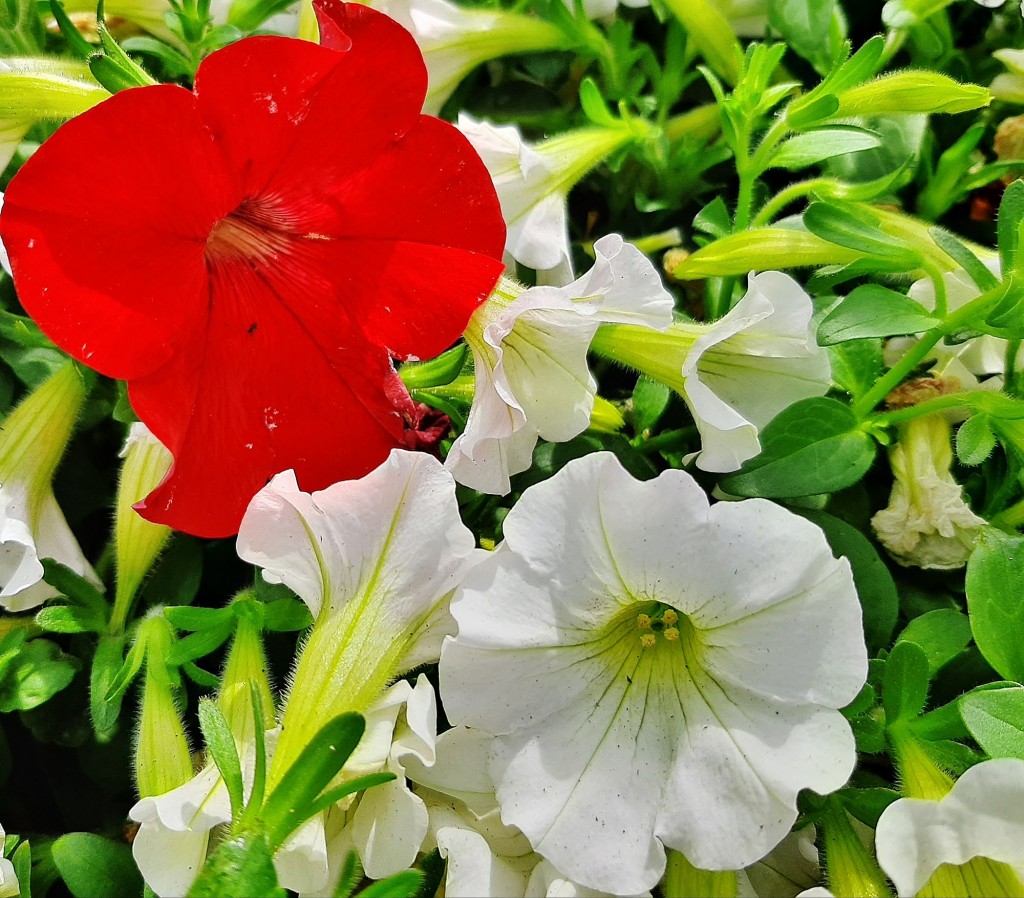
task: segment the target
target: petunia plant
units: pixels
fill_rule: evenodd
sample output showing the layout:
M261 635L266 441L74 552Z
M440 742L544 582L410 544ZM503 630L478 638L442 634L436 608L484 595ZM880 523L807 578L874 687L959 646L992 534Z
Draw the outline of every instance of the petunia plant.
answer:
M1018 3L906 0L518 0L0 0L0 895L475 896L1022 896L1024 772L1024 119L1020 115L1024 20Z

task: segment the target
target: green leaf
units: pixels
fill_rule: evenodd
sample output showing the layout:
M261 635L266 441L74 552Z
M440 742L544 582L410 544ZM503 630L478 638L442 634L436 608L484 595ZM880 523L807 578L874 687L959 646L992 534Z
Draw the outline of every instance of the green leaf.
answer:
M581 106L585 115L593 124L604 127L613 128L621 126L620 122L609 112L606 102L594 80L589 76L584 78L580 84L579 93Z
M97 651L97 656L108 651L111 653L111 661L116 662L117 667L113 676L108 679L106 690L102 697L105 702L115 702L123 695L137 676L141 669L145 659L146 649L145 641L138 641L134 642L126 658L122 654L121 650L123 640L119 637L106 637L101 643ZM117 645L117 653L106 647L110 645ZM94 673L96 666L96 660L94 656Z
M1024 216L1024 180L1016 179L1005 189L1000 203L997 220L997 237L1002 271L1007 274L1014 270L1019 239L1019 228Z
M632 395L633 411L633 429L638 436L642 436L654 428L660 418L667 408L671 398L671 389L665 385L646 376L642 376L638 379Z
M346 856L338 883L331 898L350 898L362 880L364 872L357 853L351 849Z
M233 633L235 629L235 621L233 616L228 620L198 631L175 642L168 655L167 662L172 665L179 666L207 655L217 650Z
M977 256L963 242L947 231L940 228L935 227L929 229L929 234L934 242L968 274L980 291L985 292L998 286L999 280Z
M731 232L732 223L726 203L719 195L713 200L701 209L693 219L693 228L716 238L721 238Z
M897 638L897 644L904 642L912 642L922 649L928 661L929 675L934 676L941 668L955 657L968 645L972 637L969 620L966 615L952 609L937 609L914 618Z
M68 634L88 632L99 633L106 629L106 618L97 616L90 611L78 606L48 605L37 612L35 620L37 625L42 629L50 632Z
M891 725L900 720L907 720L916 717L926 705L929 682L929 666L927 657L920 647L910 642L896 643L886 662L883 675L882 697L887 725Z
M203 545L200 540L177 532L172 538L155 571L143 587L140 602L143 606L159 604L173 606L185 606L191 604L199 589L204 567Z
M855 126L834 126L799 133L787 140L772 157L769 167L782 168L789 170L798 170L837 156L873 149L881 145L880 137L872 132Z
M978 329L1003 339L1024 339L1024 289L1021 285L1021 275L1014 275L1003 284L1003 296L989 312L982 323L976 325Z
M407 388L411 390L422 389L449 384L460 374L466 361L467 347L465 343L461 343L437 357L425 362L405 363L399 368L399 374Z
M423 872L415 869L409 869L373 883L359 893L360 898L416 898L420 888L425 878Z
M969 466L976 466L982 464L991 454L995 446L996 438L988 416L983 414L975 414L966 421L962 423L957 431L955 443L957 458L963 464Z
M307 605L300 600L293 598L283 598L271 601L264 606L264 629L273 632L291 632L303 630L312 625L312 615Z
M274 850L284 843L290 834L304 822L319 796L343 767L361 739L365 728L365 721L361 715L347 712L331 720L311 739L294 763L283 775L277 786L268 797L261 815L270 844Z
M201 697L198 708L198 716L207 751L211 754L228 791L233 819L239 819L243 806L243 781L240 761L236 745L226 718L214 699Z
M859 599L862 607L866 645L875 650L888 645L897 619L899 608L899 599L895 584L889 570L870 541L859 530L838 518L823 512L800 510L800 514L821 527L832 550L838 556L845 556L850 562Z
M774 418L761 433L762 452L756 457L745 462L739 472L725 477L721 482L722 489L735 495L774 498L803 496L834 492L858 482L872 464L876 450L874 440L860 429L856 416L845 404L831 398L810 398L793 404Z
M812 62L819 60L828 50L835 0L768 0L768 21L772 28L778 31L795 52Z
M115 681L121 672L124 661L124 637L119 635L101 637L93 657L90 678L90 714L97 741L101 743L109 742L118 729L122 697L127 684L121 689L114 689ZM144 653L140 648L139 664Z
M38 707L69 685L79 667L79 661L72 656L64 654L58 645L46 639L37 638L23 643L11 658L7 650L9 643L4 642L4 659L0 667L0 712L25 711Z
M286 898L287 892L279 886L273 862L273 852L264 832L246 831L224 840L207 861L203 869L188 893L189 898Z
M827 314L818 327L817 336L818 343L824 346L856 339L921 333L936 327L940 322L919 303L903 294L875 284L866 284L855 289Z
M173 606L164 608L164 615L171 624L177 629L196 632L207 629L220 627L234 620L234 609L230 606L215 608L186 606Z
M858 820L873 829L877 827L877 822L882 813L888 806L901 797L897 790L876 787L872 788L844 788L837 793L845 809Z
M896 238L882 230L877 220L861 209L855 209L837 201L812 203L804 213L803 221L810 232L831 243L882 259L889 260L911 268L919 267L920 254L911 248L903 245Z
M93 615L106 620L109 605L103 594L92 582L51 558L44 558L42 562L44 573L43 580L58 590L71 601L87 610Z
M961 697L958 703L963 722L975 740L991 758L1024 758L1024 687L1015 684L1003 687L973 691Z
M1024 537L1009 535L993 528L985 528L981 533L967 566L966 591L971 626L976 644L987 662L1005 679L1019 682L1024 680L1024 641L1021 637L1024 628L1024 559Z
M137 895L142 893L143 881L133 860L130 847L123 842L116 842L93 833L77 832L60 836L51 847L53 862L74 898L107 898L114 895Z
M859 399L867 393L881 374L883 362L882 348L880 339L863 339L841 343L827 348L832 367L832 376L836 384L851 395L854 400Z

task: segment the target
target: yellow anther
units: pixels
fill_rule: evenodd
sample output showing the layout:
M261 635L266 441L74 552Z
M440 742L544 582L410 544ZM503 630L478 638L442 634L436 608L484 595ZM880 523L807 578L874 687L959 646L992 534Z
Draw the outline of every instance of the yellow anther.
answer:
M641 648L652 648L656 643L656 636L652 633L646 633L639 636Z
M480 538L480 547L488 551L493 551L495 547L495 541L491 539L487 538Z
M650 629L651 625L651 617L644 613L642 613L637 615L637 625L639 629Z
M673 609L666 609L662 616L662 618L667 626L670 627L674 626L678 621L678 615Z
M667 641L677 641L679 638L679 630L674 627L669 627L664 630L663 635Z

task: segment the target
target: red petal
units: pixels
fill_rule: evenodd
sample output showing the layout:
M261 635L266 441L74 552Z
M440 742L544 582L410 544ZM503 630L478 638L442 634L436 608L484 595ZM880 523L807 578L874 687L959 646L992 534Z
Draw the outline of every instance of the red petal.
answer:
M345 180L332 192L338 204L339 225L338 236L389 239L464 248L501 260L506 238L506 229L491 176L469 141L451 124L432 117L421 116L415 127L368 168Z
M335 70L340 55L305 41L267 36L243 40L210 54L200 65L195 80L198 107L205 124L226 157L226 165L243 176L242 194L251 197L260 192L296 140L298 131L326 77Z
M168 359L186 332L200 326L206 303L205 241L212 224L239 201L211 141L198 122L191 93L175 86L163 85L126 90L61 127L24 165L6 191L0 232L11 259L20 301L48 336L73 356L110 376L127 378L149 373ZM173 147L174 163L167 159Z
M352 240L335 242L332 249L339 293L346 308L371 343L385 347L395 357L429 358L448 348L464 332L472 311L487 298L503 269L502 263L488 256L445 247L401 242Z
M235 533L250 499L276 472L293 467L304 490L320 489L340 479L360 477L380 463L403 439L403 420L385 397L384 382L393 375L386 355L365 344L354 344L344 318L322 316L315 328L295 316L245 262L222 266L215 272L209 331L204 338L153 376L133 382L129 387L132 405L174 455L175 464L166 481L149 495L139 510L147 519L201 536L216 537Z
M418 122L426 89L426 70L411 34L391 19L355 3L358 10L347 17L354 39L350 50L341 52L286 38L264 38L242 41L213 54L200 66L196 89L200 110L235 166L247 172L247 194L280 201L297 229L330 233L338 217L325 194L325 188L367 166Z

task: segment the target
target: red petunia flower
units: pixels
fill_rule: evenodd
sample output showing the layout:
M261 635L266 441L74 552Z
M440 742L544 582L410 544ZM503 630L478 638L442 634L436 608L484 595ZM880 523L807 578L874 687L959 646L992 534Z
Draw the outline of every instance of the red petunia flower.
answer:
M105 375L126 380L134 409L176 459L167 479L138 507L145 518L205 537L234 534L250 498L276 473L292 467L306 491L363 475L384 460L392 447L405 445L403 412L408 401L390 358L432 357L456 340L499 276L506 232L490 176L467 141L450 124L420 114L427 83L423 60L410 34L394 21L360 4L320 6L322 46L287 38L251 37L212 54L199 67L194 92L169 84L125 90L66 124L22 167L6 193L0 225L22 304L57 346Z

